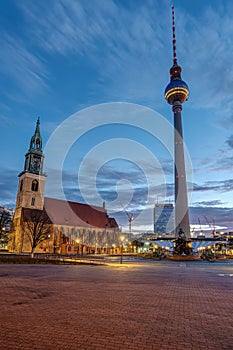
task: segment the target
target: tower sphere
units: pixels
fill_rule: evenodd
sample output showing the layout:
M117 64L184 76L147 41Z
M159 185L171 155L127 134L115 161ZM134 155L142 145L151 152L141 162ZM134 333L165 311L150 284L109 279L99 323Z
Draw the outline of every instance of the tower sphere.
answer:
M167 85L164 95L167 102L171 105L173 105L175 101L179 101L181 103L185 102L188 98L189 94L189 89L187 84L181 79L174 79Z

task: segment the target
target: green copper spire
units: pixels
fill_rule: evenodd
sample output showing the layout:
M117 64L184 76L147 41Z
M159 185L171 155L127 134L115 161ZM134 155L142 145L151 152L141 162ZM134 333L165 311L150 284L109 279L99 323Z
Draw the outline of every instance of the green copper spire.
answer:
M36 127L35 134L39 136L40 136L40 117L38 117Z
M23 174L24 172L28 172L39 175L43 174L43 161L44 157L42 149L42 138L40 134L40 118L38 117L34 134L31 139L30 144L29 150L25 156L25 162Z
M35 132L31 139L30 144L29 152L42 153L42 139L40 133L40 119L38 116Z

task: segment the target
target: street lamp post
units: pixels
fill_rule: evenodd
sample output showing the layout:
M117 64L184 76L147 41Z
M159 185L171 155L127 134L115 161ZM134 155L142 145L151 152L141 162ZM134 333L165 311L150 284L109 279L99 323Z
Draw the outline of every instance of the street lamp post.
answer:
M120 264L124 263L123 262L123 246L124 236L122 236L120 237L121 243L121 249Z
M80 239L78 238L76 240L77 246L78 250L77 248L77 253L80 254Z
M50 237L51 237L49 233L48 235L48 253L50 253Z

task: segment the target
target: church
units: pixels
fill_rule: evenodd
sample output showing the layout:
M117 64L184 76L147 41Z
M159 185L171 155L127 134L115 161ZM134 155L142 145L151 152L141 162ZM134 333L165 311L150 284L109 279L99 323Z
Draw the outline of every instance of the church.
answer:
M31 139L29 149L25 156L24 170L19 175L19 180L15 211L12 224L9 246L9 251L18 253L31 252L42 253L65 254L109 253L120 246L120 231L117 223L114 218L109 217L105 208L105 203L102 207L51 198L44 197L46 179L46 175L43 171L44 154L42 148L42 140L40 132L40 121L38 117L35 132Z

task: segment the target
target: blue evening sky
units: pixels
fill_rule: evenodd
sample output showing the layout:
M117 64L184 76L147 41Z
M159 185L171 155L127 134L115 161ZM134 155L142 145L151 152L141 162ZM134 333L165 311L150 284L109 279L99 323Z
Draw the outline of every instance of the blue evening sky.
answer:
M106 125L101 124L102 109L96 106L96 114L86 112L78 119L85 133L68 145L69 131L62 133L57 148L53 145L54 158L65 140L67 151L61 169L57 169L56 162L52 165L45 162L45 171L49 174L45 195L61 198L60 189L54 180L52 186L49 181L56 172L62 170L62 186L67 199L98 205L105 201L109 213L115 216L121 226L127 226L127 217L121 206L138 218L133 224L135 229L152 230L152 203L173 201L173 168L172 157L162 143L147 130L134 126L133 117L143 119L141 105L160 113L169 123L173 123L171 108L164 99L164 90L169 81L169 70L172 64L171 3L175 5L178 62L182 67L182 78L189 84L190 98L183 106L183 124L184 138L192 164L193 176L188 186L192 189L190 203L192 224L198 224L198 216L205 225L204 216L227 230L233 230L233 180L232 176L233 150L233 25L232 17L233 5L231 0L162 1L156 0L40 0L0 1L0 77L1 81L0 90L1 155L0 204L14 207L17 190L18 174L23 168L24 158L39 115L44 148L54 132L70 116L88 107L116 102L123 102L121 112L126 124L113 122L110 105ZM100 121L95 128L90 127L96 120ZM145 111L145 126L148 119ZM130 112L128 103L133 104Z

